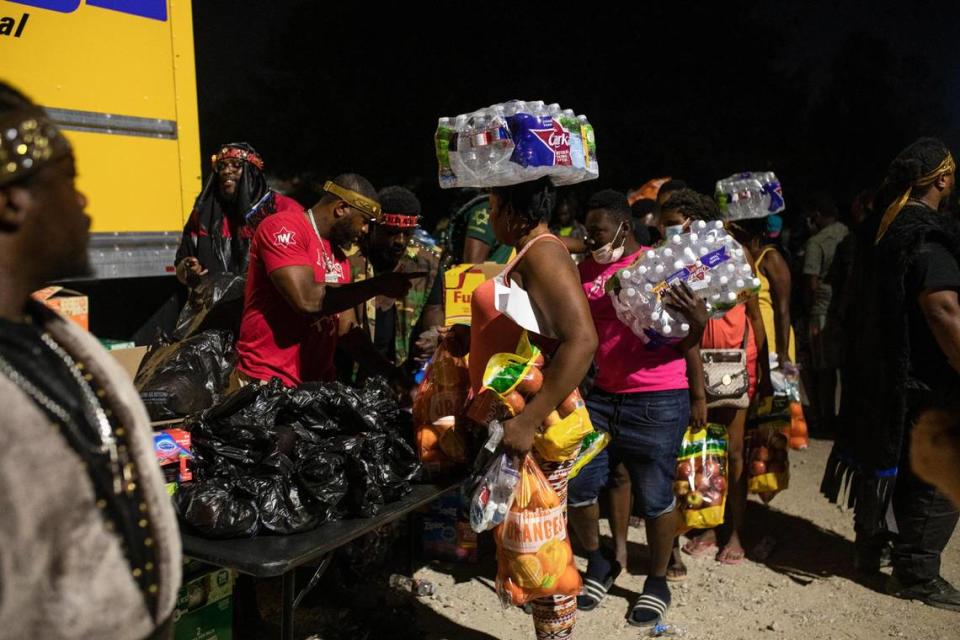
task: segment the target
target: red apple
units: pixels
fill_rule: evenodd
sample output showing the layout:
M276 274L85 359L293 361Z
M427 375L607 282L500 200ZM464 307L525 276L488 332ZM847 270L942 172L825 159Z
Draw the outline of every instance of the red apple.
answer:
M753 459L760 461L765 462L770 460L770 451L767 447L763 446L758 446L753 451Z
M677 477L685 480L688 479L693 472L693 466L689 460L685 460L677 463Z
M757 476L765 474L767 471L767 464L762 461L752 461L750 469L750 476Z
M563 418L565 418L576 410L584 405L583 401L578 390L575 389L569 396L562 401L558 407L559 414Z
M534 358L532 362L533 366L538 368L542 368L545 364L545 358L542 353L538 353Z
M557 411L552 411L544 420L543 425L546 429L562 421Z
M719 461L715 458L712 457L707 459L703 466L703 472L706 476L711 477L719 475L721 472L721 467Z
M706 491L710 489L710 481L708 477L702 473L696 473L694 481L694 485L698 491L702 492Z
M711 485L714 490L721 493L725 491L727 485L725 477L722 475L716 475L711 478Z
M524 410L526 403L522 395L516 391L512 391L504 397L504 401L510 409L512 415L515 416L520 414Z
M542 387L543 381L543 375L539 368L535 367L531 367L526 375L521 380L515 390L525 397L528 397L539 392Z

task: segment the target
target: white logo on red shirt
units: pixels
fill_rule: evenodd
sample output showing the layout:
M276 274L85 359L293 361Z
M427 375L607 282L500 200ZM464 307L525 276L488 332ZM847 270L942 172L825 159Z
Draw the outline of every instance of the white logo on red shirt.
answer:
M276 246L288 247L296 245L295 236L295 232L289 231L284 227L281 227L279 231L274 234L274 242Z

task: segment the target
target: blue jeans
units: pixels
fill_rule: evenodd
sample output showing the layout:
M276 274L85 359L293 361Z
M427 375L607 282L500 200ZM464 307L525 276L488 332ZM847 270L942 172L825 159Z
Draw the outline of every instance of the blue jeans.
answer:
M611 433L612 439L608 447L582 469L578 475L569 482L568 504L575 507L591 505L597 501L600 493L607 485L611 470L622 462L630 475L633 493L643 517L654 518L669 512L676 507L673 485L676 473L676 459L683 435L689 422L690 408L688 391L684 389L632 394L612 394L597 390L592 391L585 402L595 429Z

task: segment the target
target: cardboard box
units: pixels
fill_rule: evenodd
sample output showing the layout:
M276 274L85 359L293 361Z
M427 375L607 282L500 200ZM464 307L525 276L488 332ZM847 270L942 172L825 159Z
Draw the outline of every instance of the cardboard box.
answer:
M227 569L218 569L191 579L187 577L179 591L173 615L174 623L174 640L233 640L233 592L235 577L234 573Z
M128 374L131 380L135 378L137 372L140 364L146 353L148 347L132 347L134 348L115 349L108 351L121 365Z
M463 264L452 267L445 272L444 285L444 301L445 323L448 327L454 324L470 324L471 318L470 303L473 291L483 282L500 274L506 265L489 262L477 264Z
M422 519L423 532L420 537L423 559L435 559L443 561L474 563L478 562L478 552L477 535L471 528L469 523L463 515L466 506L459 491L442 496L426 507Z
M85 330L89 330L89 304L88 297L76 291L66 289L60 286L51 286L32 293L33 298L43 303L48 307L56 311Z

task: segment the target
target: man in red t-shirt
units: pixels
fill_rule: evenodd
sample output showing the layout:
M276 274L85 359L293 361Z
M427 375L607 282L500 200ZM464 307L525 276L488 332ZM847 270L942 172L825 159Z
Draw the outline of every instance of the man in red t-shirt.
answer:
M350 283L350 267L342 249L355 242L381 214L376 192L369 181L357 174L344 174L325 184L320 201L307 211L284 211L265 218L258 227L251 243L244 309L237 346L238 360L236 375L240 382L267 381L276 376L288 387L309 381L329 381L335 378L333 359L338 339L344 337L351 347L367 351L370 340L352 340L357 323L353 307L378 294L400 299L409 291L411 279L424 276L416 273L387 273L358 283ZM381 363L378 372L395 378L397 372Z

